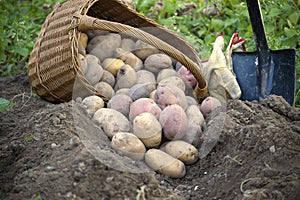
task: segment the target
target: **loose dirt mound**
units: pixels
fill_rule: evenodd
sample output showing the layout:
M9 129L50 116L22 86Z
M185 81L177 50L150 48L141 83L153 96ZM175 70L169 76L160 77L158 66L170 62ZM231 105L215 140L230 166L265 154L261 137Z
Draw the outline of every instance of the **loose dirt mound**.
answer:
M26 75L13 78L0 78L0 97L10 98L18 94L15 98L16 104L9 110L0 114L0 199L65 199L297 199L300 195L300 110L289 106L281 97L271 96L259 104L254 102L232 101L225 107L218 108L207 120L206 139L199 150L202 157L196 164L187 167L187 175L181 179L172 179L153 172L133 173L115 170L115 167L109 167L109 163L133 169L143 169L147 167L117 154L111 149L109 140L104 137L98 140L99 149L103 152L100 156L82 143L84 136L101 130L91 122L85 112L73 101L61 104L51 104L31 94L30 88ZM90 123L87 129L80 129L79 123Z

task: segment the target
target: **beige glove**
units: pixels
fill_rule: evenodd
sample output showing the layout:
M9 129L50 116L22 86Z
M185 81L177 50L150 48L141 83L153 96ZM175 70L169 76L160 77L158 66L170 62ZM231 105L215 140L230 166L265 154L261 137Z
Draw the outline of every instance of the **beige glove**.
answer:
M240 46L244 43L244 40L233 40L236 38L236 34L234 34L231 39L231 41L225 53L223 53L224 43L224 38L221 34L216 39L212 53L207 63L202 64L204 67L203 72L207 82L208 86L209 95L218 99L224 104L230 99L238 99L241 95L241 91L234 74L232 68L232 63L231 56L233 48L236 48ZM235 41L241 41L236 43Z

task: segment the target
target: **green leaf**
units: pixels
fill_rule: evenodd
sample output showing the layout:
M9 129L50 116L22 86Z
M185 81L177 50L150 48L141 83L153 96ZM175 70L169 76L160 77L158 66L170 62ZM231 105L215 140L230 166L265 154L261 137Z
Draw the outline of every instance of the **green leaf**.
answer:
M294 12L290 14L288 18L293 25L297 25L298 24L299 16L300 18L300 13L298 12Z
M6 111L9 107L11 103L9 100L2 98L0 98L0 112L2 112Z
M290 29L286 27L284 29L285 35L289 38L291 38L297 34L297 31L295 30Z

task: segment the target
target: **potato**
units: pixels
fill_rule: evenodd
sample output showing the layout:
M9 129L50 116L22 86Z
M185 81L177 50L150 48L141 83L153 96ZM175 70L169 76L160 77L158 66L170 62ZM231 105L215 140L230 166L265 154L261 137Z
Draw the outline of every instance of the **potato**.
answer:
M123 88L129 88L136 84L137 80L137 77L136 72L130 65L124 64L118 71L117 75L117 79L114 90L115 89L116 90Z
M81 54L79 54L78 57L79 61L79 65L80 69L81 70L83 74L85 74L88 68L88 64L86 58Z
M173 85L177 87L183 91L184 93L185 91L185 82L184 84L183 80L176 76L171 76L169 77L168 77L164 79L159 82L158 83L158 87L160 87L162 85L166 85L168 84Z
M131 52L135 47L135 41L132 41L134 40L127 38L125 38L121 40L121 43L120 48L121 48L126 51Z
M101 78L103 74L103 69L101 65L97 64L90 64L89 63L88 68L85 74L86 79L88 80L91 85L93 85L97 83Z
M162 111L160 115L159 121L163 129L163 133L166 138L170 140L176 139L180 139L184 137L186 135L188 126L188 120L187 116L182 107L176 104L175 104L168 106L164 109Z
M164 69L171 68L172 66L172 61L170 57L168 55L164 54L154 54L147 57L144 63L145 69L146 69L154 73L157 73Z
M114 93L117 94L123 94L128 95L128 94L130 90L130 88L122 88L118 90Z
M193 105L198 105L198 103L196 99L194 97L190 96L186 96L188 106Z
M132 103L130 107L130 109L129 118L132 122L136 116L144 112L148 112L152 114L157 118L155 119L159 119L161 111L161 110L157 104L151 99L147 98L140 98Z
M104 35L109 35L110 32L108 31L96 29L97 30L88 30L84 32L87 34L87 35L89 39L90 40L97 36Z
M101 82L105 82L107 83L112 87L114 87L115 83L115 78L113 74L106 70L105 71L104 69L103 74L100 80Z
M184 66L183 66L179 69L178 73L179 77L183 80L187 88L194 88L196 86L197 82L197 81L191 72Z
M141 70L137 71L137 83L156 83L156 81L155 77L153 73L147 70Z
M188 130L186 135L181 139L187 142L192 144L197 147L200 145L202 134L202 126L204 122L204 118L202 114L197 105L191 105L185 110L188 120Z
M82 54L82 55L86 55L86 50L88 41L88 37L87 34L81 32L79 33L78 48L78 52Z
M112 137L118 132L130 132L132 128L130 122L124 115L117 111L109 108L100 108L102 109L98 109L94 114L93 118L95 121L97 123L107 136L111 138Z
M94 55L98 57L100 61L101 62L102 62L107 58L112 58L115 50L116 48L120 47L121 41L121 36L118 34L111 33L105 40L97 44L89 53Z
M118 152L135 160L142 160L144 157L146 150L145 146L139 138L133 134L128 132L117 132L112 138L111 144L112 144L113 149L114 149Z
M185 166L184 163L177 159L160 150L156 149L150 149L146 152L145 157L145 161L148 166L154 170L160 173L170 177L173 178L181 178L185 176L186 172Z
M92 38L91 39L88 43L87 48L86 48L88 52L90 52L99 44L103 42L108 38L109 38L109 34L104 34L100 35L96 35Z
M179 159L181 161L185 164L193 164L198 160L199 156L197 149L192 145L184 141L180 140L174 140L176 141L171 141L165 145L164 150L165 148L166 153L170 155L175 158Z
M149 98L153 100L155 99L155 96L156 90L154 90L150 93Z
M85 58L86 58L88 64L100 64L100 60L98 59L99 58L94 55L90 54L86 54Z
M133 101L132 100L128 95L122 94L116 94L108 101L107 106L107 107L118 111L128 118L129 116L130 106Z
M125 64L122 60L114 58L106 58L102 63L103 68L111 73L115 76L117 76L118 71L121 67L125 65Z
M141 70L143 66L143 62L136 56L132 53L122 49L123 48L117 48L114 53L114 57L119 59L123 60L124 63L129 65L136 71Z
M145 146L149 148L154 147L158 147L161 142L162 136L162 128L155 116L150 113L145 112L140 114L134 118L133 123L133 132L145 145Z
M94 87L96 90L107 98L110 99L115 93L113 89L108 83L104 82L99 82L95 84Z
M205 118L206 117L207 117L213 110L219 106L221 106L221 102L216 98L212 97L208 96L210 97L205 98L201 104L200 106L200 110Z
M86 109L88 114L92 115L99 109L104 107L104 103L103 99L98 96L94 95L93 96L89 96L83 99L82 104L88 108Z
M158 83L162 80L168 77L173 76L177 76L177 72L173 69L164 69L160 71L157 76L157 81Z
M187 105L187 100L185 95L183 91L177 87L169 84L167 85L162 85L158 87L155 93L155 102L163 109L169 105L176 104L180 105L183 109L186 109Z
M134 101L141 98L147 98L149 97L151 92L156 89L156 84L154 83L138 83L140 84L136 84L132 87L130 89L128 93L128 94L133 100Z
M132 50L133 53L142 60L144 60L149 56L153 54L158 54L159 52L159 50L151 45L144 42L140 40L137 40L135 44L134 50Z

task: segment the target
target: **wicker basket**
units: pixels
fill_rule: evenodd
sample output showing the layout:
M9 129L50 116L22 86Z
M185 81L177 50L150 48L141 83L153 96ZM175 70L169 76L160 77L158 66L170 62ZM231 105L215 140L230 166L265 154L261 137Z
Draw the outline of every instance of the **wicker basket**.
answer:
M109 31L119 33L125 33L130 36L148 43L177 60L189 69L195 77L198 83L195 89L196 96L199 100L207 94L207 86L202 73L201 63L194 49L181 37L128 7L119 0L70 0L62 4L58 4L52 13L48 15L44 23L29 59L28 77L32 86L41 97L51 102L63 102L71 100L74 89L74 82L78 77L86 89L92 93L100 96L107 100L107 98L97 92L87 81L79 70L78 45L79 32L96 29ZM145 27L157 27L154 29L148 29Z

